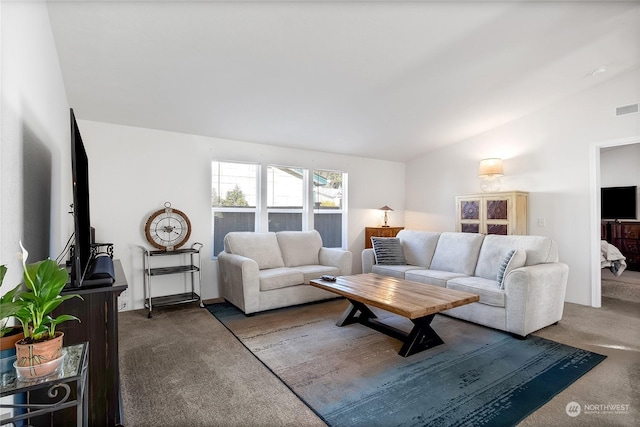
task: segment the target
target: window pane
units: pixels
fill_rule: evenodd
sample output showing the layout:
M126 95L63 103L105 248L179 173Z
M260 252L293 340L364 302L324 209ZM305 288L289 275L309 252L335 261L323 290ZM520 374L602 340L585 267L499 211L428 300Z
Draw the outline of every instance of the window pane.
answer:
M317 170L313 172L314 206L315 210L314 219L314 227L321 235L324 247L342 247L343 214L342 210L343 206L343 181L344 175L342 172Z
M304 176L303 169L283 167L269 166L267 172L267 208L295 208L302 209L303 205L303 194Z
M324 247L342 247L342 213L316 213L314 216L314 227L320 234L322 238Z
M220 252L224 250L224 238L227 233L233 231L255 231L255 212L218 212L213 213L214 219L213 254L217 257Z
M213 256L216 257L224 248L224 238L227 233L234 231L255 231L257 196L259 167L255 164L224 162L213 161L212 166L212 188L213 242Z
M235 163L225 162L212 162L212 207L256 207L257 197L257 178L258 166L254 164Z
M342 189L343 176L343 172L327 171L321 171L317 170L313 172L314 204L314 209L341 209L342 207L343 187Z
M288 231L302 231L302 213L276 213L272 212L268 214L269 222L269 232Z

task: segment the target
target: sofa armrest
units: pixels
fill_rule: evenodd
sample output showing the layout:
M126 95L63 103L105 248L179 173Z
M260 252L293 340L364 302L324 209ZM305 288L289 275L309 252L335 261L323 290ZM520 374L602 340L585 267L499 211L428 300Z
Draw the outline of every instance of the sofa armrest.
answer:
M508 332L523 336L561 320L563 312L569 269L567 265L562 263L546 263L514 269L505 277L506 307L506 328Z
M230 254L223 251L218 256L221 289L221 293L223 297L247 314L255 312L259 310L259 294L260 290L259 269L257 262L250 258L234 254Z
M321 265L332 266L340 269L342 275L350 275L352 270L352 252L337 248L329 248L321 247L319 254L319 261Z
M362 255L362 267L363 273L371 273L373 265L375 265L375 254L373 249L369 248L363 250Z

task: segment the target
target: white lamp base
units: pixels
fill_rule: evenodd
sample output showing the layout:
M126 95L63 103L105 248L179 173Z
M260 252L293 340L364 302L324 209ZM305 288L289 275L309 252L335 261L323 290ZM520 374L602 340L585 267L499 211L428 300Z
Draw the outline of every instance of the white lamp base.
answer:
M495 192L500 191L500 190L502 186L501 182L500 177L486 177L481 179L481 188L482 192Z

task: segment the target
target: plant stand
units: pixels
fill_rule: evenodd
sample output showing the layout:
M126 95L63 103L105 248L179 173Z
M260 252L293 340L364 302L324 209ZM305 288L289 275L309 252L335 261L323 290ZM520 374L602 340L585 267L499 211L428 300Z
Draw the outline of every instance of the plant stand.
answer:
M26 393L29 397L26 403L8 404L0 403L0 408L12 408L26 411L2 420L2 425L29 419L29 425L33 422L32 418L51 413L67 408L76 407L76 426L88 426L88 401L87 397L88 383L88 342L64 348L65 354L61 371L50 376L29 381L17 379L15 371L12 366L12 371L2 373L2 384L0 396L5 397ZM34 393L39 390L45 391L51 400L39 402Z

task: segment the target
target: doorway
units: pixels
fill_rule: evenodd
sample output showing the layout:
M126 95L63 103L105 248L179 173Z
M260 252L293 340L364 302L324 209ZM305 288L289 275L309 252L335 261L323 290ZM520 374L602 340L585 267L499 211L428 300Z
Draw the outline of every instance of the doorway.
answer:
M600 266L600 251L601 229L600 202L601 174L601 169L600 158L602 149L613 147L640 143L640 137L627 138L594 143L591 148L590 157L590 161L591 181L590 185L591 201L591 256L592 260L591 265L591 307L601 307L602 291L601 287L602 273Z

